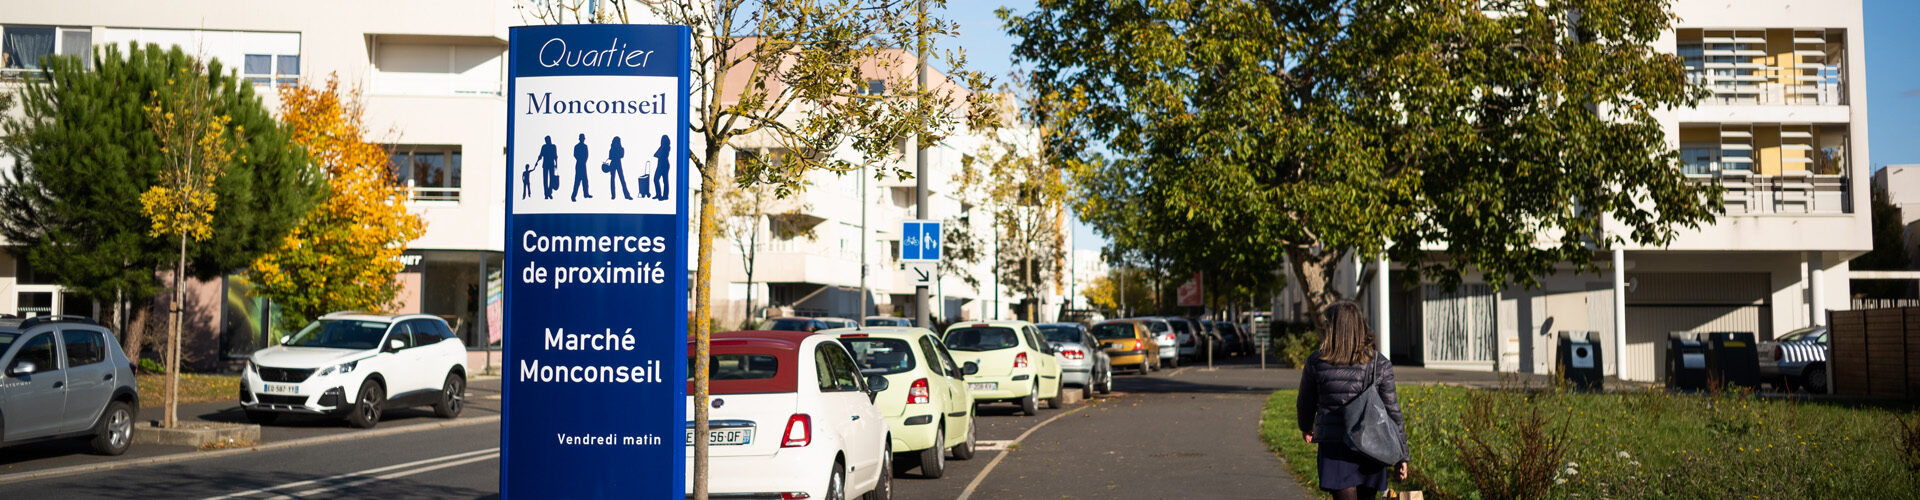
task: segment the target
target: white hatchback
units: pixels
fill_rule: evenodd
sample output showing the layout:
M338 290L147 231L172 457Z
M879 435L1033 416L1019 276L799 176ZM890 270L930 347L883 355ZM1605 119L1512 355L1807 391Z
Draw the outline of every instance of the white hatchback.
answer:
M390 315L356 312L326 314L276 346L254 352L243 376L239 399L250 421L269 424L283 414L302 414L344 416L349 424L363 428L376 426L384 409L431 405L440 418L456 418L463 407L466 384L466 348L441 318L428 315Z
M849 352L833 336L791 331L745 331L715 333L710 343L709 490L715 497L840 499L863 493L865 498L891 498L891 439L887 422L871 400L875 391L885 389L885 377L864 379ZM687 458L693 459L693 399L688 397ZM687 494L692 492L692 467L687 468ZM869 388L869 380L882 387Z

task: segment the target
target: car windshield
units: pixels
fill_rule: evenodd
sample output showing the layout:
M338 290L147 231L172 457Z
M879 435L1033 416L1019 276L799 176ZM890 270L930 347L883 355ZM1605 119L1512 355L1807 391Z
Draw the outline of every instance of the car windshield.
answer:
M1080 337L1080 331L1076 328L1064 325L1044 325L1039 327L1046 339L1051 342L1072 343L1078 343L1082 341Z
M1156 334L1168 331L1170 328L1166 322L1158 321L1147 321L1148 332Z
M1777 342L1793 342L1805 339L1810 335L1822 331L1820 328L1808 328L1790 332L1776 339Z
M1019 343L1018 336L1013 329L1002 327L969 327L956 329L947 333L944 342L948 349L956 351L971 351L976 352L1006 349L1016 347Z
M8 349L13 341L19 336L19 332L0 332L0 355L3 355Z
M815 330L813 320L792 318L785 319L775 319L764 322L761 326L760 330L794 331L801 332L810 332Z
M841 342L850 350L863 375L888 374L902 373L914 369L916 365L910 345L907 341L898 338L842 338Z
M755 354L715 354L710 357L709 369L712 380L756 380L773 378L778 372L778 361L775 356ZM689 370L689 382L693 381L692 370ZM689 357L689 366L693 365L693 358Z
M869 318L864 320L864 326L905 326L903 322L900 320L892 318Z
M1113 324L1101 324L1094 327L1092 332L1096 339L1104 340L1119 339L1129 339L1134 338L1134 333L1132 325L1128 324L1115 323Z
M365 320L334 320L325 319L312 322L283 345L296 347L334 348L363 350L376 348L389 327L389 322Z

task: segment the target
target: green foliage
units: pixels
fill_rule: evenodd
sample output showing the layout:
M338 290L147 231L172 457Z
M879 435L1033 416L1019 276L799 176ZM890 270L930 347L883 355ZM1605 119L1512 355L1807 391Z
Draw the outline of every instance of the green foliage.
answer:
M141 358L138 363L139 367L143 373L162 374L167 372L166 368L157 361L150 358Z
M1665 0L1414 1L1368 0L1337 2L1306 0L1160 2L1091 0L1042 0L1029 15L1000 11L1010 34L1023 39L1014 54L1034 67L1032 82L1048 107L1040 111L1052 151L1070 157L1079 214L1113 241L1113 250L1171 261L1170 268L1257 279L1287 258L1316 309L1332 299L1329 268L1353 250L1371 258L1386 252L1413 271L1456 285L1469 270L1482 271L1488 282L1533 284L1561 261L1592 271L1593 251L1628 242L1656 245L1671 241L1677 229L1710 222L1716 193L1685 181L1654 112L1693 104L1704 91L1685 82L1681 59L1652 46L1674 22ZM1422 249L1447 248L1443 257L1431 260Z
M1304 367L1311 355L1319 349L1320 339L1318 331L1308 328L1299 328L1274 337L1280 357L1293 367L1298 368Z
M1901 208L1891 203L1883 189L1872 189L1870 198L1873 250L1850 261L1853 269L1866 270L1903 270L1908 268L1909 262L1904 240L1903 214ZM1868 280L1864 282L1856 282L1855 291L1873 298L1900 298L1913 286L1905 281L1888 280Z
M1760 399L1741 392L1706 396L1675 395L1655 390L1600 394L1582 393L1488 391L1446 386L1402 385L1398 388L1413 458L1411 484L1398 486L1441 498L1499 498L1475 485L1492 478L1474 478L1454 443L1478 431L1507 456L1526 448L1519 438L1532 427L1564 439L1564 456L1552 470L1553 484L1543 498L1920 498L1919 486L1901 458L1900 412L1789 400ZM1314 485L1314 447L1301 443L1294 416L1295 391L1277 391L1268 400L1261 427L1262 440L1284 457L1302 484ZM1527 416L1537 411L1542 420L1529 423Z
M20 160L10 174L12 182L0 187L0 232L37 271L47 273L72 293L85 298L138 300L154 295L158 284L155 271L177 257L177 240L149 236L150 220L141 213L140 195L159 183L166 162L143 108L157 91L169 91L169 78L196 67L196 61L177 47L169 48L129 46L124 55L118 46L104 46L94 56L95 68L88 70L76 57L50 57L45 71L19 89L20 116L5 122L5 151ZM213 186L219 202L210 219L212 238L191 246L188 255L190 275L206 280L241 268L274 246L321 192L320 177L255 94L252 86L211 60L193 77L212 89L210 97L217 114L229 117L236 162Z

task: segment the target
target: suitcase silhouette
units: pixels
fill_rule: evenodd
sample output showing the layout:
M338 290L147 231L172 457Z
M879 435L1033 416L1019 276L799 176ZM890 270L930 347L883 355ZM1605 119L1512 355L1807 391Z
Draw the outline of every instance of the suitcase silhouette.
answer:
M638 191L640 196L646 197L650 196L651 179L651 175L640 175L637 179L639 183Z

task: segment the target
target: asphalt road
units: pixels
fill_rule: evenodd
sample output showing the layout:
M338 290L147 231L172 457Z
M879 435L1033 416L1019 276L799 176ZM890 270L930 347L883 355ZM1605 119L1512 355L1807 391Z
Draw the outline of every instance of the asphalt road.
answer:
M1242 362L1221 364L1219 368L1189 367L1146 375L1119 375L1115 394L1030 417L1016 415L1012 405L992 405L981 408L978 435L985 446L972 461L950 461L946 477L926 480L907 470L894 480L898 499L1131 498L1309 498L1309 493L1290 480L1281 461L1265 449L1258 436L1259 411L1269 391L1295 384L1297 371L1259 368ZM238 452L170 463L119 468L51 478L9 482L0 472L0 498L364 498L476 498L497 496L499 428L498 422L441 428L424 426L411 432L258 451ZM48 456L18 456L16 447L0 449L0 466L39 471L60 464L108 461L76 451L30 448ZM267 427L266 442L317 436L354 437L336 425L317 421ZM488 398L496 384L475 384L474 406L462 419L492 414L499 401ZM383 423L380 429L443 422L422 413ZM167 451L137 449L138 454Z

